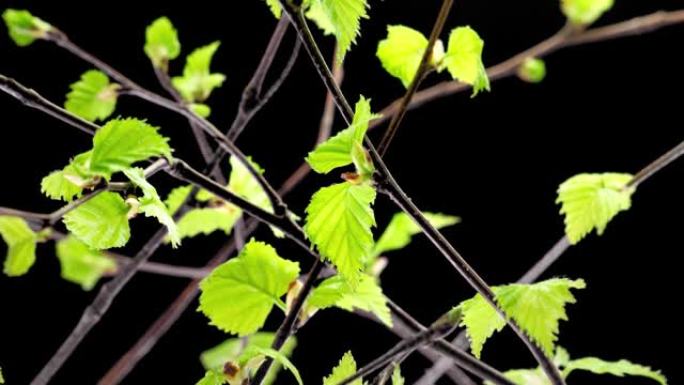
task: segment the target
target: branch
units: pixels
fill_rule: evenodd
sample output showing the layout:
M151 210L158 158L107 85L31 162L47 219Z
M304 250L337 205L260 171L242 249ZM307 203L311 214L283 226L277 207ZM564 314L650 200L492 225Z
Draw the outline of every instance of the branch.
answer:
M505 319L507 323L532 354L548 377L553 385L566 385L557 368L536 343L532 342L528 335L520 328L518 324L503 311L496 301L493 291L440 232L433 227L418 208L400 187L366 135L365 144L371 157L377 168L375 179L379 191L385 192L403 211L409 215L433 244L472 287ZM301 7L281 0L284 9L296 29L306 48L308 53L324 84L335 96L335 100L345 120L349 123L353 120L353 110L337 85L309 29Z

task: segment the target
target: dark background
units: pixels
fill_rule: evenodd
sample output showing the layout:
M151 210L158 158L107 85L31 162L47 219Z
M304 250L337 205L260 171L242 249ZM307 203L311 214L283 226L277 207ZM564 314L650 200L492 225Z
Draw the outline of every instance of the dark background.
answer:
M420 207L462 216L464 222L444 232L490 284L513 282L563 234L562 219L554 202L557 184L578 172L635 172L680 141L683 26L673 26L651 34L563 50L548 57L549 76L541 85L528 85L514 78L493 82L491 91L471 100L466 93L436 101L408 115L386 160L397 178ZM593 235L569 250L545 276L583 277L589 284L569 310L570 322L562 323L560 341L575 356L594 355L608 359L626 358L664 370L674 385L681 381L680 354L673 354L682 336L678 309L684 186L681 182L684 166L677 162L640 187L631 210L615 218L602 238ZM211 97L215 124L226 128L233 118L241 92L260 57L276 22L261 1L189 2L116 1L91 3L0 0L0 7L26 8L69 34L73 40L145 86L160 92L142 49L145 25L160 15L168 15L179 30L184 52L217 39L224 42L214 61L214 69L227 74L226 84ZM31 272L22 278L0 277L0 364L10 385L27 384L62 342L94 295L59 278L59 267L51 245L44 245ZM90 137L25 107L6 95L0 95L0 163L2 170L0 205L47 212L60 206L39 194L39 179L90 146ZM262 165L276 186L299 164L314 142L325 91L306 56L302 56L283 88L240 139L239 145ZM108 313L55 378L54 384L94 384L187 284L185 280L141 273L125 288ZM470 23L486 41L484 63L492 65L552 35L564 22L556 0L518 2L483 0L456 2L447 28ZM393 255L383 278L385 293L425 323L474 293L422 236L409 247ZM384 73L374 55L377 42L385 36L385 25L403 23L428 33L439 7L440 1L372 1L371 21L364 21L358 45L348 57L344 92L354 102L360 93L372 98L376 110L403 94L401 83ZM342 311L330 310L317 315L301 332L293 359L308 384L319 383L344 352L351 349L362 364L388 349L397 339L382 327ZM194 310L195 303L124 382L128 384L193 384L203 374L197 354L226 338ZM70 84L91 67L57 48L40 42L22 50L13 45L4 31L0 33L0 71L28 85L61 104ZM177 155L200 165L186 122L161 109L122 97L116 113L147 118L170 136ZM489 341L482 358L502 369L533 366L533 360L511 333L507 331ZM181 250L161 249L152 259L182 265L202 266L225 239L219 235L187 241ZM619 1L601 23L613 22L662 9L675 9L681 1ZM286 199L292 208L301 213L313 191L333 178L313 176ZM134 224L134 236L124 252L132 255L155 229L154 222L141 219ZM570 383L647 384L646 380L577 375L570 377ZM296 248L261 231L256 236L274 243L282 255L311 264ZM395 210L383 196L377 203L377 220L382 229ZM409 360L404 370L410 381L420 375L427 362L420 357ZM295 34L289 33L280 56L284 61ZM327 56L331 55L333 40L320 37ZM169 189L171 181L159 176L154 183ZM183 60L172 63L172 72L181 71ZM272 331L280 320L274 317L266 327ZM280 383L292 383L291 377L283 375Z

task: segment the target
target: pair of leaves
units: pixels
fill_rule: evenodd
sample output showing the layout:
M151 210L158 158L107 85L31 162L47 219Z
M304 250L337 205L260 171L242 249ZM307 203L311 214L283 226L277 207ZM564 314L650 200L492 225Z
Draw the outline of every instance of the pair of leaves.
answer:
M628 210L631 206L631 196L636 189L626 186L633 178L631 174L605 173L603 174L579 174L562 183L558 189L558 196L556 202L561 204L561 213L565 215L565 232L571 244L576 244L595 228L598 235L603 233L609 221L621 211Z
M601 17L606 12L611 9L614 3L614 0L561 0L561 7L562 11L568 19L573 24L585 26L593 23Z
M7 254L5 258L3 270L6 275L12 277L20 276L25 274L35 262L36 258L36 247L40 236L31 229L24 219L12 216L0 216L0 235L7 245Z
M181 95L187 102L202 102L206 100L214 89L221 86L225 80L225 75L218 73L211 73L210 66L214 55L220 46L220 42L217 41L205 46L195 49L191 54L187 56L185 65L182 76L177 76L172 78L172 84Z
M392 326L391 312L387 305L387 299L383 293L381 288L375 278L369 275L364 274L360 277L358 285L355 288L351 287L345 278L339 275L328 278L319 284L311 293L307 300L306 304L307 312L317 309L324 309L334 306L352 312L357 309L363 310L373 314L379 318L388 328Z
M115 83L111 83L106 74L97 70L91 70L84 73L79 81L71 85L71 92L67 95L67 99L64 106L66 110L86 120L93 122L97 120L105 120L115 111L117 101L119 85Z
M582 289L586 286L583 280L572 280L561 278L556 278L533 284L515 284L493 287L496 300L503 311L516 322L548 355L552 354L557 337L559 320L567 320L565 309L566 304L575 302L575 298L571 292L572 289ZM474 355L479 358L484 344L496 331L501 331L507 323L498 313L480 294L461 303L453 311L460 311L462 315L461 325L465 326L471 342L471 349Z
M279 257L274 248L264 243L251 240L243 249L239 256L217 267L200 285L201 292L199 309L210 319L210 323L224 331L242 336L253 333L261 328L274 305L285 311L285 305L281 298L288 290L291 283L295 281L300 273L299 264Z
M667 385L667 378L659 371L654 370L649 367L633 363L627 360L608 361L595 357L587 357L571 360L569 354L563 348L559 347L556 352L555 362L558 367L562 369L562 375L565 379L574 371L578 370L587 371L596 374L608 374L619 377L630 376L638 376L652 379L662 385ZM536 384L543 385L550 385L550 381L540 368L535 369L517 369L507 371L503 374L513 382L520 385Z
M489 80L482 59L482 54L484 43L477 33L469 26L455 28L451 31L446 52L440 40L436 43L432 53L430 62L433 67L439 71L447 69L454 79L469 84L473 87L473 97L481 91L490 89ZM399 78L404 86L408 87L413 80L419 69L422 58L428 45L428 39L420 32L402 25L388 26L388 37L379 43L376 54L386 71L395 77Z
M7 26L8 32L11 38L20 47L31 45L36 39L45 39L48 33L52 30L52 26L39 18L34 16L26 10L7 9L3 12L2 17Z
M102 276L111 274L115 272L117 268L117 264L112 258L107 256L102 253L92 249L85 244L74 237L70 236L61 240L56 243L56 254L59 260L61 268L61 276L66 280L80 285L84 290L89 291L95 286Z

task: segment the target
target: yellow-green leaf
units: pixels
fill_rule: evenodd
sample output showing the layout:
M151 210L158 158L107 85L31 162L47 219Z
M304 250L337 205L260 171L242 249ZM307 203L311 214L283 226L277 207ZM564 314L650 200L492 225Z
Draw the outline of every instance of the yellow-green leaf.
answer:
M484 46L484 42L477 33L469 26L454 28L450 34L447 51L442 61L442 65L449 71L453 78L473 86L473 97L483 90L490 90L489 80L482 59L482 54Z
M116 261L100 252L91 249L85 244L74 237L70 236L61 240L56 243L56 253L60 262L61 270L61 276L66 280L80 285L84 290L89 291L94 287L103 275L114 273L117 268Z
M0 235L7 245L7 254L4 263L4 272L7 276L14 277L26 274L31 267L35 263L36 255L36 245L38 240L38 236L29 226L23 218L12 216L0 216Z

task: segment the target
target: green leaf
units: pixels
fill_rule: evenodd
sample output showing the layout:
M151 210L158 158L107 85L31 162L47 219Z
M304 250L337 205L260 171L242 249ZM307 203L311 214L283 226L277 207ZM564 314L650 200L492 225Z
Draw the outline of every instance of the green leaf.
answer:
M172 82L174 86L180 93L187 102L203 102L209 97L214 88L220 87L225 80L225 75L218 73L211 73L210 68L211 62L214 55L220 45L218 41L196 49L187 57L183 72L183 76L172 77Z
M407 89L418 71L423 56L428 46L428 39L420 32L408 27L401 25L387 26L388 33L387 38L381 41L378 46L376 54L385 70L393 76L401 80L403 84Z
M663 374L658 371L654 370L649 367L633 363L627 360L611 361L607 361L594 357L586 357L570 361L563 371L564 376L568 376L572 372L576 370L588 371L597 374L610 374L619 377L624 377L625 375L646 377L654 380L663 385L667 385L667 380Z
M98 250L125 246L130 236L130 230L128 220L129 207L118 193L105 191L100 193L77 208L64 215L63 220L68 230L74 234L77 238L93 249Z
M364 274L360 278L358 286L354 289L347 282L342 276L338 275L328 278L319 284L312 292L307 300L307 305L315 308L324 309L333 306L352 312L357 309L363 310L371 313L375 315L385 324L391 328L392 322L391 313L387 305L387 300L376 280L371 276Z
M365 184L357 185L347 182L337 184L322 188L314 194L306 210L307 214L304 230L325 259L333 263L341 275L354 287L359 281L364 259L369 255L373 246L373 236L370 228L375 225L374 213L371 206L375 200L376 192L372 187Z
M546 65L544 61L540 59L536 58L527 58L520 66L517 73L518 77L522 80L531 83L539 83L543 81L546 76Z
M208 105L200 103L191 103L189 106L192 111L196 114L203 118L208 118L211 114L211 109Z
M170 20L166 17L160 17L148 26L146 30L146 42L144 48L145 53L150 59L155 67L159 68L166 69L169 60L173 60L179 56L181 51L181 46L179 41L177 32Z
M401 372L400 365L396 364L395 365L392 376L392 385L404 385L405 383L404 377L402 376Z
M449 71L453 78L473 86L473 97L483 90L490 90L489 80L482 59L482 55L484 43L478 34L470 26L454 28L450 34L447 52L441 64Z
M565 232L571 244L575 244L587 235L592 229L596 229L597 235L602 235L609 221L621 211L628 210L631 206L631 196L636 189L627 187L627 183L634 177L629 174L606 173L602 174L581 174L574 176L561 184L558 189L558 196L556 202L561 204L561 213L565 215Z
M404 213L400 212L395 214L390 222L374 246L371 256L376 257L386 252L401 249L409 244L412 236L421 233L421 230L411 217ZM423 214L433 226L438 229L456 224L460 222L460 217L437 213L431 213L427 212Z
M266 348L271 346L275 337L275 333L269 332L258 332L250 336L239 338L232 338L214 347L203 352L200 357L201 362L205 369L210 370L221 370L227 362L239 362L244 360L242 356L244 352L249 353L250 346L256 346ZM271 367L261 385L271 385L275 380L278 373L283 366L277 360ZM293 336L288 339L280 350L282 354L289 357L296 346L296 338Z
M280 0L265 0L270 9L274 16L279 20L282 14L282 7L279 1Z
M50 198L56 200L71 201L75 197L80 197L82 192L83 188L73 182L73 178L77 176L72 166L68 166L63 170L54 171L42 179L41 184L41 192Z
M3 12L2 16L7 26L10 37L20 47L31 45L37 39L43 39L47 38L48 33L52 31L52 26L39 18L33 16L30 12L26 10L7 9Z
M38 236L29 226L23 218L12 216L0 216L0 235L7 245L7 255L4 264L4 272L7 276L12 277L20 276L26 274L35 262L36 256L36 245L38 240Z
M568 20L577 25L588 25L593 23L601 17L606 12L612 8L614 0L561 0L561 8Z
M368 6L367 0L313 0L319 3L322 13L326 16L330 23L334 28L334 33L338 43L338 49L337 56L340 63L355 42L357 37L360 33L360 23L362 18L368 18L367 12Z
M323 385L336 385L350 376L356 373L357 369L356 362L351 352L347 351L343 356L336 367L333 369L331 374L323 379ZM363 385L362 379L358 379L353 381L350 385Z
M65 109L74 114L86 120L93 122L97 120L104 120L110 116L115 110L117 101L119 85L115 83L111 83L106 74L97 70L89 70L82 75L80 80L70 85L71 91L67 96L65 104Z
M196 385L222 385L228 382L225 375L219 371L212 370L206 372L205 375Z
M190 210L183 215L177 224L179 238L181 239L194 237L200 234L208 235L216 231L223 231L226 235L230 234L236 222L241 215L241 211L236 209L231 206L223 205L225 206L215 207L199 208Z
M301 376L298 370L290 360L282 353L269 347L264 347L253 345L246 349L246 353L250 355L250 350L251 351L255 354L266 356L272 358L276 362L280 364L293 374L296 380L299 385L303 385L303 380L302 382Z
M168 144L168 139L160 135L157 128L137 119L130 118L111 120L98 130L93 139L93 149L89 166L90 171L109 179L113 173L123 171L131 167L134 163L158 156L171 157L171 149Z
M345 166L353 163L352 152L355 144L362 145L370 121L380 116L371 113L370 100L361 96L355 107L355 114L351 125L333 137L322 143L313 151L309 153L306 160L315 172L322 173L327 173L336 168Z
M186 186L182 186L175 188L170 192L165 201L165 203L168 208L169 212L174 213L179 210L189 195L192 189L192 186L188 185Z
M284 310L285 306L280 297L286 293L291 283L296 280L299 274L299 264L279 257L274 248L264 243L251 240L244 248L239 256L226 262L217 268L206 278L201 282L200 310L210 319L210 323L227 332L237 334L241 336L253 333L261 328L274 304Z
M100 252L91 249L85 244L74 237L70 236L61 240L56 243L56 254L60 262L61 268L61 276L66 280L80 285L84 290L89 291L94 287L103 275L114 273L117 269L117 264L113 259Z
M140 188L144 194L139 200L140 205L137 209L147 216L155 218L162 224L167 227L169 237L174 248L179 246L181 239L179 235L178 229L169 210L157 193L156 188L147 181L144 174L144 170L140 168L133 168L123 171L132 183Z
M497 302L508 316L515 320L522 329L548 354L552 354L558 332L559 320L567 320L565 309L566 304L576 302L570 289L582 289L586 286L583 280L573 280L557 278L533 284L515 284L493 287ZM461 303L459 306L463 314L462 323L466 328L471 342L471 348L474 355L479 358L484 343L496 331L502 330L506 322L484 298L478 294L474 297Z
M324 9L321 2L313 0L311 3L306 13L306 17L315 23L322 32L326 35L335 35L336 30L329 16Z

